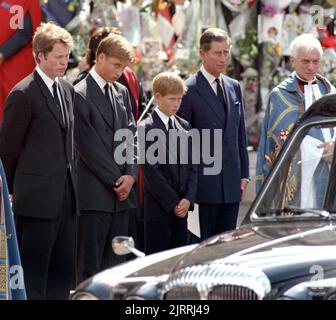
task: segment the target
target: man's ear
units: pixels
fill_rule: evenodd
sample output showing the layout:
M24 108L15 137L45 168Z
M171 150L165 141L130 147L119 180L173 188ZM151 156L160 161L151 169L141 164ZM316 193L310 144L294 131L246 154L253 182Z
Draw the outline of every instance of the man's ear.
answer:
M105 54L101 52L98 56L97 58L97 62L100 62L105 61L106 57L106 55Z
M37 57L39 62L40 61L42 60L42 58L46 59L46 54L45 54L42 52L38 52Z
M202 59L204 55L205 53L205 52L203 48L200 48L199 50L199 54Z
M163 96L158 92L157 93L156 92L154 96L156 101L161 100L159 99Z

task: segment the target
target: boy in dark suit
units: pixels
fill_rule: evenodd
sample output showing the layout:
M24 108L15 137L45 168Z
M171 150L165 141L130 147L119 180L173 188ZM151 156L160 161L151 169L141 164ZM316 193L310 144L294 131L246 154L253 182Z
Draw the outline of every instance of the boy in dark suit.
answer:
M130 130L134 135L136 130L134 119L131 112L131 104L128 89L116 81L121 75L126 66L131 65L135 59L133 47L127 40L119 35L112 34L104 38L100 43L97 49L95 64L86 77L75 86L75 99L74 114L76 118L75 135L75 142L79 153L78 166L78 188L79 208L81 213L78 229L78 258L77 277L79 282L111 266L125 261L125 256L117 256L112 252L111 243L115 235L128 235L128 226L131 215L135 215L136 204L135 193L133 187L137 173L137 167L133 158L125 163L116 162L116 149L123 143L114 138L116 133L126 129ZM136 147L133 145L129 145L129 149Z
M180 105L182 97L186 91L185 84L179 76L173 73L165 72L156 76L153 81L153 93L156 99L157 105L152 114L139 124L139 131L144 130L148 141L139 141L140 146L145 143L145 149L146 160L143 166L144 190L145 249L146 254L152 253L180 246L187 245L187 214L193 205L196 193L197 175L197 166L192 164L190 160L182 161L186 158L184 152L191 156L191 145L190 140L181 138L176 141L173 137L187 136L191 127L189 123L176 115ZM149 135L155 135L158 140L153 142ZM153 152L155 145L159 146L157 152ZM183 146L182 141L187 141ZM179 148L179 141L182 147Z

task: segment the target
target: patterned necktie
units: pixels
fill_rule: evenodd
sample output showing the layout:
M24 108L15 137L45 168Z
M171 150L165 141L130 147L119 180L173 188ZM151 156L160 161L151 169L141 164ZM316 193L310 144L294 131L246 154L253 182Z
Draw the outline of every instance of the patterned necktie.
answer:
M220 81L217 77L215 80L217 84L217 95L224 109L225 114L227 112L226 103L224 97L224 93L220 84Z
M65 125L66 125L65 118L65 112L62 104L59 99L58 92L58 85L56 81L55 81L53 85L53 96L55 101L61 112L63 123Z

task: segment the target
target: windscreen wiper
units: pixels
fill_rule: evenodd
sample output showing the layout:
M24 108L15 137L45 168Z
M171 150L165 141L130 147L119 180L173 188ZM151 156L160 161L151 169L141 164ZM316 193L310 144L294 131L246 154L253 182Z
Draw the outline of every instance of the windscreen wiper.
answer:
M325 210L310 208L304 208L292 206L287 206L283 208L270 209L265 212L258 213L254 212L251 217L255 219L262 218L273 217L293 217L291 216L299 217L297 216L304 217L318 217L329 218L331 213Z
M288 214L289 216L292 212L293 215L298 215L308 217L312 217L310 216L316 217L314 216L322 217L326 218L330 216L330 212L329 212L325 210L310 208L304 208L292 206L288 206L286 207L285 207L280 211L285 214L284 215Z
M325 210L320 209L306 208L302 208L290 206L286 207L285 207L281 210L285 213L289 213L293 211L294 215L299 214L302 216L309 217L320 217L327 218L330 216L330 212Z

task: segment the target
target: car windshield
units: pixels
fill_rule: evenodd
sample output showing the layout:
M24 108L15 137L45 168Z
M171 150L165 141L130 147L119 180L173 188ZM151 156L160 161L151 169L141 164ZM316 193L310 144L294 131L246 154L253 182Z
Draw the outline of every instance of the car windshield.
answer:
M300 136L289 145L288 151L281 164L270 181L271 182L253 213L253 218L270 217L288 218L291 217L320 217L324 218L329 217L329 210L331 214L335 213L335 204L326 210L326 200L327 190L332 190L328 185L330 177L333 176L335 181L335 165L333 157L335 147L336 127L328 126L314 126L307 129L305 134Z

